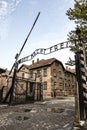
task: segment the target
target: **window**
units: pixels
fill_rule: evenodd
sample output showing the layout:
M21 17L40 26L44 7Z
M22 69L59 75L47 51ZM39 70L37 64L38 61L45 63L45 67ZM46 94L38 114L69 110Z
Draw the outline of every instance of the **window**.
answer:
M56 89L56 82L54 82L54 89Z
M22 78L24 78L25 74L26 73L22 73Z
M57 72L56 69L53 69L53 76L56 77L57 76Z
M47 75L47 68L44 68L43 72L44 70L43 75L45 78Z
M60 82L59 84L59 88L62 89L63 89L63 83Z
M23 70L25 70L24 66L22 69Z
M59 85L60 86L62 86L64 84L60 82Z
M47 82L46 80L43 84L43 90L47 90Z
M37 77L40 77L41 75L41 70L39 70L41 69L37 70Z
M22 73L22 78L28 78L28 74L26 73Z
M31 69L30 74L30 78L33 78L33 71Z
M61 75L61 70L59 70L59 75Z

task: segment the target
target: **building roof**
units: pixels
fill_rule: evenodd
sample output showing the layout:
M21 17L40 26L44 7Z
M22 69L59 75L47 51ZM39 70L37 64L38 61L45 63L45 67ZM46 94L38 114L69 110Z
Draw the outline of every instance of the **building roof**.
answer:
M29 65L23 64L22 64L18 70L18 72L22 69L20 68L27 67L25 68L29 69Z
M56 61L57 62L62 66L63 70L67 72L68 73L76 74L75 73L75 69L71 69L66 66L66 70L64 67L61 61L60 61L55 58L52 58L48 59L43 59L41 60L37 59L37 62L33 62L35 61L33 60L31 65L22 64L22 66L18 69L20 70L18 70L19 72L22 67L26 67L27 69L32 70L37 69L42 67L49 66Z
M76 73L75 70L75 69L68 68L68 66L66 66L66 72L74 74Z
M26 68L31 70L34 69L43 67L51 65L52 63L56 61L60 64L61 64L62 67L65 71L65 69L61 61L60 61L55 58L51 58L49 59L43 59L41 60L37 59L37 62L33 62L35 61L33 60L31 65L22 64L20 68L18 69L18 73L21 69L21 68L26 67Z
M33 60L31 65L28 65L24 64L20 67L18 71L20 71L20 70L23 66L27 68L28 69L32 70L33 69L39 68L51 65L52 63L56 61L60 64L61 64L62 67L65 71L65 69L61 61L60 61L55 58L51 58L49 59L45 59L47 60L43 59L41 60L37 59L37 62L33 62L35 61Z
M61 65L63 68L64 70L64 67L62 63L63 62L61 62L58 60L54 58L49 58L51 59L45 59L47 60L43 59L41 60L37 59L37 62L34 63L34 60L32 63L29 67L30 70L33 69L39 68L51 65L52 63L56 61L61 64Z
M6 70L1 68L0 69L0 74L6 72Z

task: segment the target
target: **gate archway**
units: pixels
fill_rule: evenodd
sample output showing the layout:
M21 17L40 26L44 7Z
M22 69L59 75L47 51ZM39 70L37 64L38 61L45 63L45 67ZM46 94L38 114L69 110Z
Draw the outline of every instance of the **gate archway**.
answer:
M34 99L34 91L37 91L37 95L35 97L36 100L42 100L43 98L43 94L42 85L41 76L40 78L40 82L38 83L35 82L35 79L34 81L30 81L27 79L20 78L20 80L17 76L17 73L19 64L21 64L27 61L29 61L33 59L37 54L40 54L47 55L56 51L67 48L70 48L72 41L67 41L65 42L59 43L55 45L48 48L40 48L35 50L32 54L22 58L15 62L13 76L12 80L12 84L3 101L3 102L7 102L5 101L10 100L8 101L11 105L13 101L14 102L17 102L19 96L22 102L22 97L24 97L23 101L24 100L25 100L27 96L27 88L29 83L31 83L30 88L32 89L34 85L33 94L32 96L31 91L30 91L29 95L30 93L30 98L28 94L28 98L26 99L30 99L32 102ZM19 95L19 92L17 90L18 86L19 86L21 91ZM22 86L24 83L24 87ZM26 89L26 90L24 89L25 87Z
M86 108L85 109L85 105L87 102L87 92L86 79L85 68L86 70L84 63L85 65L84 46L81 40L81 39L79 40L75 40L75 45L78 46L79 50L76 53L75 59L76 61L76 70L77 82L77 86L79 89L79 97L78 95L79 101L80 115L80 119L83 120L84 120L86 116L87 119L87 115L84 114L84 112ZM38 54L48 55L49 54L62 49L69 48L70 48L71 44L72 46L72 41L68 41L60 43L59 43L55 45L48 48L40 48L35 50L32 54L22 58L15 62L14 69L14 73L12 81L12 86L11 86L9 94L6 95L8 96L4 99L7 100L7 99L10 94L10 103L12 103L14 98L15 88L16 78L16 74L18 69L18 65L27 61L31 60Z

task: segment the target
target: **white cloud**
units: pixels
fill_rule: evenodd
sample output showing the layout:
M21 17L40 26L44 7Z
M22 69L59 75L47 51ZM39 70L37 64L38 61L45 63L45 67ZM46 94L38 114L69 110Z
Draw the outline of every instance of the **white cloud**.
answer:
M7 14L7 7L8 5L6 1L2 0L1 2L0 0L0 19L4 18Z
M0 18L1 20L4 16L5 17L9 14L10 14L15 10L17 6L22 0L7 0L9 1L5 0L1 0L0 3Z
M0 39L2 39L6 37L7 35L8 30L8 26L7 23L8 25L7 18L13 11L15 11L15 10L18 5L22 0L0 0Z
M8 3L8 13L10 14L15 10L18 5L22 0L9 0Z

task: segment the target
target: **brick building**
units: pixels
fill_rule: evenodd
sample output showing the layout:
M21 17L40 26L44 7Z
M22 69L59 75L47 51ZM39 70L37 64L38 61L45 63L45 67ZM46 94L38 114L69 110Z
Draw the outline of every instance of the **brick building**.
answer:
M0 89L1 89L4 83L5 78L1 75L5 74L6 70L1 68L0 69Z
M54 58L51 58L46 60L42 59L42 60L37 59L37 62L33 62L35 61L33 60L31 65L23 65L19 68L17 76L22 78L29 79L31 81L35 81L36 83L39 82L42 84L43 92L43 97L46 98L54 97L58 96L62 96L67 95L65 96L71 95L69 96L74 95L74 91L76 84L75 75L75 71L67 68L65 69L62 63L58 60ZM24 86L22 83L22 87Z
M3 95L1 96L5 97L5 96L9 90L10 86L11 88L12 82L13 74L12 72L9 76L9 71L7 69L3 71L4 72L0 74L0 92L1 90Z
M22 64L17 73L15 92L18 94L22 94L22 95L27 93L33 95L35 93L37 97L38 93L40 97L40 91L42 92L44 100L46 98L48 98L60 96L73 96L74 94L75 87L76 85L75 70L69 69L68 67L64 68L63 63L58 60L54 58L52 58L45 60L46 59L39 60L38 58L36 62L33 60L31 65L28 65ZM3 98L9 90L9 89L12 85L12 81L13 73L9 76L9 71L5 71L4 73L0 74L0 89L4 88L3 89ZM6 79L10 78L9 79L9 80ZM27 95L29 96L31 95Z
M2 77L3 73L7 72L6 71L5 69L0 68L0 101L1 101L3 94L2 95L3 91L2 89L3 87L5 78Z

